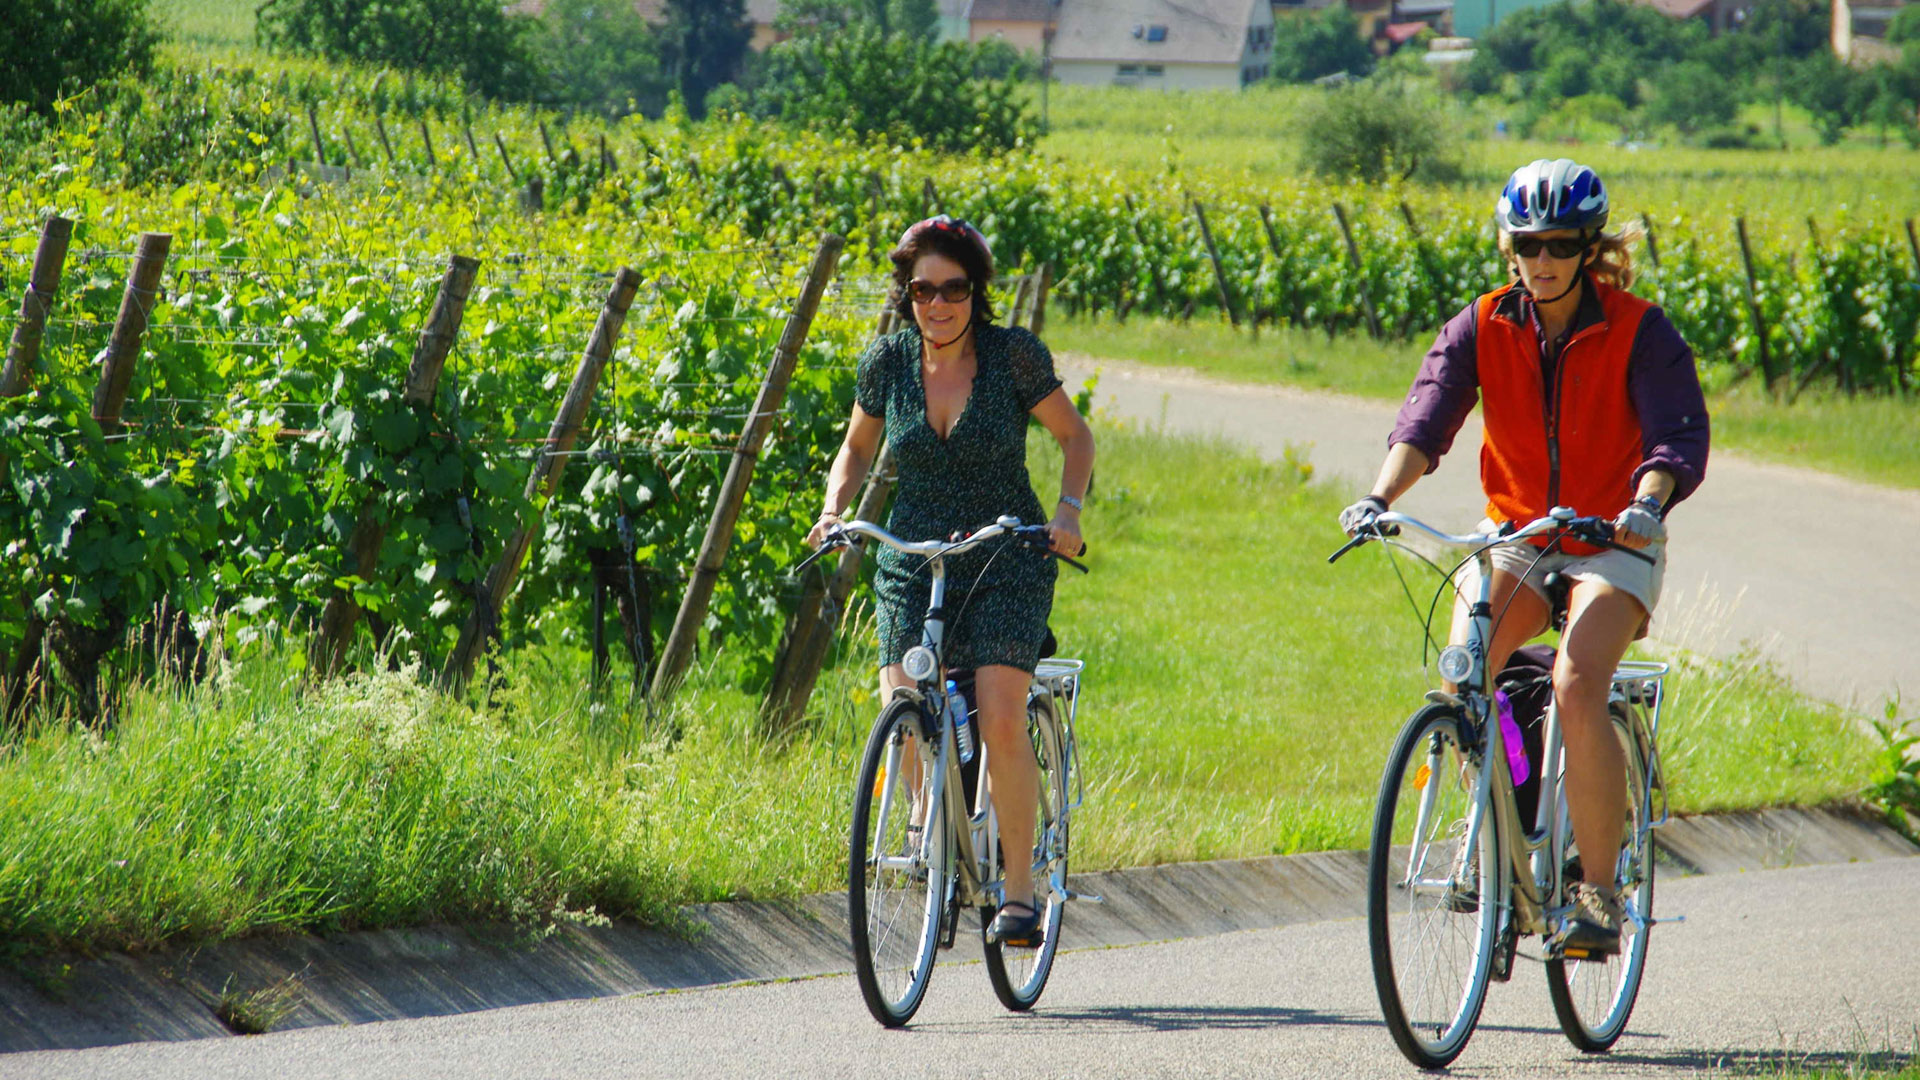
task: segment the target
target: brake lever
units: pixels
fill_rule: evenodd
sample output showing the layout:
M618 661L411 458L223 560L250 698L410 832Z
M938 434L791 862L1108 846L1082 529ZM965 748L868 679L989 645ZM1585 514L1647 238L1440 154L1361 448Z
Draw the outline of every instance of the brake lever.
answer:
M796 576L803 572L809 567L829 553L851 545L853 541L840 537L829 537L818 548L793 567L790 573Z
M1371 528L1357 533L1326 559L1331 565L1352 550L1372 540L1399 535L1400 529L1398 525L1388 524L1384 526L1370 523Z

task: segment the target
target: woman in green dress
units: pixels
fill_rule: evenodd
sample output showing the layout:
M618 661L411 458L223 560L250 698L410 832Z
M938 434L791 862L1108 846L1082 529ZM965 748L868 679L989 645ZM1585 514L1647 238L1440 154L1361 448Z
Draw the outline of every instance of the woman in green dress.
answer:
M1050 352L1029 330L995 326L986 288L993 274L991 250L977 228L944 215L911 226L891 254L895 286L892 300L908 327L875 342L861 358L849 428L829 473L824 510L807 538L817 546L857 493L885 435L899 475L888 529L908 542L942 539L1010 515L1034 523L1047 516L1029 481L1026 462L1028 416L1036 417L1059 442L1064 456L1059 496L1048 525L1053 551L1073 555L1083 547L1079 513L1095 458L1093 436L1056 377ZM988 748L989 793L1004 836L1033 835L1039 770L1026 731L1025 698L1046 632L1056 569L1052 560L1032 549L1011 545L967 552L949 562L947 664L975 671L981 735ZM904 652L919 642L931 584L917 560L883 548L876 573L882 700L912 683L899 665ZM1038 945L1038 915L1030 864L1016 857L1005 868L1006 900L989 929L990 938L1008 946Z

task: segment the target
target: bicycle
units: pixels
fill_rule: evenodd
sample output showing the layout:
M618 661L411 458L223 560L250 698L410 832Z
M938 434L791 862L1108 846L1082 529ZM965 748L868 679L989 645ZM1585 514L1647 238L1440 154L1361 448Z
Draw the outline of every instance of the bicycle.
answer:
M1509 980L1521 935L1538 935L1555 1013L1566 1037L1584 1053L1608 1051L1625 1030L1644 973L1651 927L1655 866L1652 832L1669 819L1657 745L1665 663L1622 661L1611 680L1608 711L1627 758L1628 809L1614 883L1624 910L1618 956L1587 955L1563 944L1568 887L1582 877L1561 781L1565 765L1557 707L1547 707L1539 763L1540 791L1534 821L1523 829L1515 801L1513 769L1524 757L1511 756L1485 660L1492 633L1490 551L1538 536L1567 537L1652 558L1613 542L1610 522L1562 507L1514 531L1451 535L1404 514L1386 512L1329 558L1329 563L1370 539L1392 544L1403 526L1470 553L1480 569L1477 595L1470 604L1467 641L1442 648L1437 667L1458 692L1431 691L1394 742L1382 780L1370 842L1367 886L1369 941L1376 990L1388 1029L1405 1057L1424 1069L1440 1069L1459 1056L1474 1031L1491 980ZM1555 603L1556 625L1565 618L1563 595Z
M1044 884L1041 944L1035 948L1003 947L984 933L1005 898L998 825L984 782L987 747L976 739L971 674L945 667L946 558L1001 537L1050 553L1046 528L1003 517L961 539L909 543L866 521L851 521L831 527L819 551L801 565L831 550L866 538L926 559L933 580L921 644L905 653L902 666L916 685L897 689L870 732L856 781L849 844L849 917L857 980L870 1014L887 1028L907 1024L923 1000L938 949L953 947L962 907L979 908L987 974L998 999L1011 1011L1027 1011L1037 1003L1053 968L1066 901L1085 898L1066 887L1071 815L1083 798L1074 725L1085 664L1080 660L1042 659L1035 673L1027 700L1028 728L1039 767L1040 787L1031 852L1034 881ZM1084 572L1086 567L1066 556L1054 556Z

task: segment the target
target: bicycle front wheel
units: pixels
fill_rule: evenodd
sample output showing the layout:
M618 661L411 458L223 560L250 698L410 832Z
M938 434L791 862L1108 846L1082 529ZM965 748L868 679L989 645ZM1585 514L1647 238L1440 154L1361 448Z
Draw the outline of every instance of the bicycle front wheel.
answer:
M1028 849L1041 910L1042 942L1037 948L1014 948L990 942L984 944L985 967L995 994L1008 1010L1027 1011L1035 1005L1046 985L1058 948L1064 908L1068 852L1067 771L1060 729L1048 703L1035 701L1029 705L1029 733L1039 769L1039 790L1034 833L1029 846L1007 838L1002 848L1013 858L1023 846ZM982 910L982 935L995 914L991 908Z
M1368 885L1369 939L1375 984L1387 1028L1404 1055L1417 1066L1433 1070L1449 1064L1462 1052L1477 1023L1490 979L1499 919L1493 875L1499 871L1501 860L1496 816L1474 803L1477 768L1463 748L1460 717L1453 707L1434 705L1413 714L1394 745L1382 781L1369 854Z
M933 772L938 760L922 734L929 728L917 703L899 697L884 709L868 740L854 790L849 867L849 919L856 974L863 999L874 1018L889 1028L905 1024L918 1009L931 976L952 875L947 859L944 817L933 799Z
M1574 1045L1586 1053L1605 1053L1620 1038L1630 1017L1645 968L1651 927L1655 867L1653 837L1647 825L1649 812L1646 763L1631 732L1631 722L1616 705L1613 717L1615 732L1624 747L1629 805L1614 882L1623 911L1619 955L1610 958L1578 959L1554 957L1546 965L1550 995L1563 1032ZM1557 827L1572 831L1563 804L1557 817Z

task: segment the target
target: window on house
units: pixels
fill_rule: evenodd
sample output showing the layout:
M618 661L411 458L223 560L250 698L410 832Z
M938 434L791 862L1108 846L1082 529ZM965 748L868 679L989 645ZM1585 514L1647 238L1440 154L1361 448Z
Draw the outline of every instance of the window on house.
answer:
M1164 75L1164 65L1151 64L1144 67L1144 74L1148 77L1160 77Z
M1164 25L1155 24L1147 26L1146 40L1151 43L1160 43L1167 40L1168 27Z
M1122 78L1131 77L1138 77L1141 72L1140 65L1134 64L1120 64L1117 69L1117 75Z

